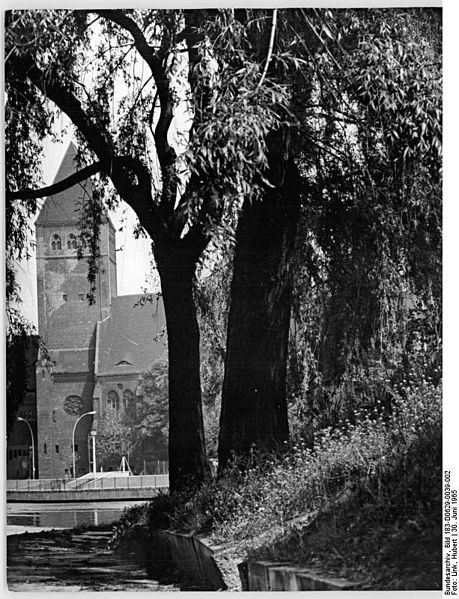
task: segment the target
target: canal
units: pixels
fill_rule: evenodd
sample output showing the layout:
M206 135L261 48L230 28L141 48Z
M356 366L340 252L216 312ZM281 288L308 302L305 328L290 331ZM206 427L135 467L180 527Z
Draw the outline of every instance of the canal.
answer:
M73 528L81 526L96 526L104 524L109 524L118 520L125 508L134 505L148 503L137 500L123 501L71 503L67 502L59 503L7 503L7 529L13 530L19 527L30 528Z

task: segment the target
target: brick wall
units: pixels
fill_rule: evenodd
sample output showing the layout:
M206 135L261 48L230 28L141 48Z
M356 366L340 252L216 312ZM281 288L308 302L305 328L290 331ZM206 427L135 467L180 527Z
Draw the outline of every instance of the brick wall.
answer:
M72 455L72 435L73 427L80 414L93 410L95 334L97 321L106 317L109 313L111 296L117 292L111 263L115 260L115 243L109 243L111 224L106 223L101 230L101 257L94 305L88 305L87 295L89 288L87 277L87 263L85 259L78 260L75 249L67 249L67 240L70 234L79 234L74 222L37 225L37 285L39 330L51 359L51 363L37 365L37 395L38 461L40 469L40 478L63 478L71 475ZM76 425L75 444L78 448L79 459L76 464L77 476L89 472L88 437L92 424L92 416L86 416ZM64 403L69 396L81 398L81 410L72 412ZM61 241L61 249L53 249L51 244L53 235L58 235Z
M92 411L92 398L94 385L92 373L81 374L77 376L65 375L61 376L51 373L45 368L37 369L37 397L42 399L38 403L38 459L40 466L40 478L63 478L71 475L72 453L72 430L80 414ZM80 419L75 432L75 445L80 458L76 463L77 476L89 472L88 437L92 422L92 415ZM81 397L81 408L74 413L70 412L65 400L71 396Z
M64 247L69 233L78 234L75 225L67 225L37 226L37 292L39 332L49 349L87 347L90 343L97 320L105 318L109 311L111 289L109 280L108 233L103 230L101 236L101 250L105 249L101 257L94 305L89 305L86 296L89 290L87 263L85 258L78 260L75 250ZM61 240L62 250L51 250L51 239L54 234L58 234Z

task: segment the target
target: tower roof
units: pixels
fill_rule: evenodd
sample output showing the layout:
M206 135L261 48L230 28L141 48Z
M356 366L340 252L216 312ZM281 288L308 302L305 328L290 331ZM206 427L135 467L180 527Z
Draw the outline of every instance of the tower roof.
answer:
M53 195L46 198L35 225L58 225L67 224L76 225L80 219L82 206L84 198L92 195L93 189L90 178L89 178L59 193ZM61 181L77 171L76 158L77 150L73 142L71 141L63 158L53 183ZM102 213L112 227L114 226L107 211L104 209Z
M77 223L80 216L79 211L85 194L92 194L92 188L90 180L86 180L63 191L54 195L47 197L37 219L37 225L45 225L69 223ZM76 147L71 141L63 158L53 183L61 181L72 174L76 172L77 168L75 161L76 153Z

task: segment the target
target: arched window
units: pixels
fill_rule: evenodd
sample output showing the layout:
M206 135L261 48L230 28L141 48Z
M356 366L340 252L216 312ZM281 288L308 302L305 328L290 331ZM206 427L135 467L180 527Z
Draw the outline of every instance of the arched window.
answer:
M67 249L77 249L77 241L76 236L72 233L70 233L67 237Z
M51 239L51 248L54 252L55 251L61 250L61 239L59 235L58 234L54 234Z
M135 420L136 415L136 411L135 398L133 392L129 390L125 390L123 393L123 408L124 412L128 419Z
M120 406L119 397L117 392L113 390L112 390L108 392L106 404L109 409L112 409L118 412Z

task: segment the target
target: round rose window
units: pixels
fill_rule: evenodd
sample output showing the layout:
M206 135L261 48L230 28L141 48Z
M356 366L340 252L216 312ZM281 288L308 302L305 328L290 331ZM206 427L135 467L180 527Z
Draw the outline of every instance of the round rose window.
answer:
M81 397L73 395L66 398L64 402L64 409L67 414L79 416L83 413L83 401Z

